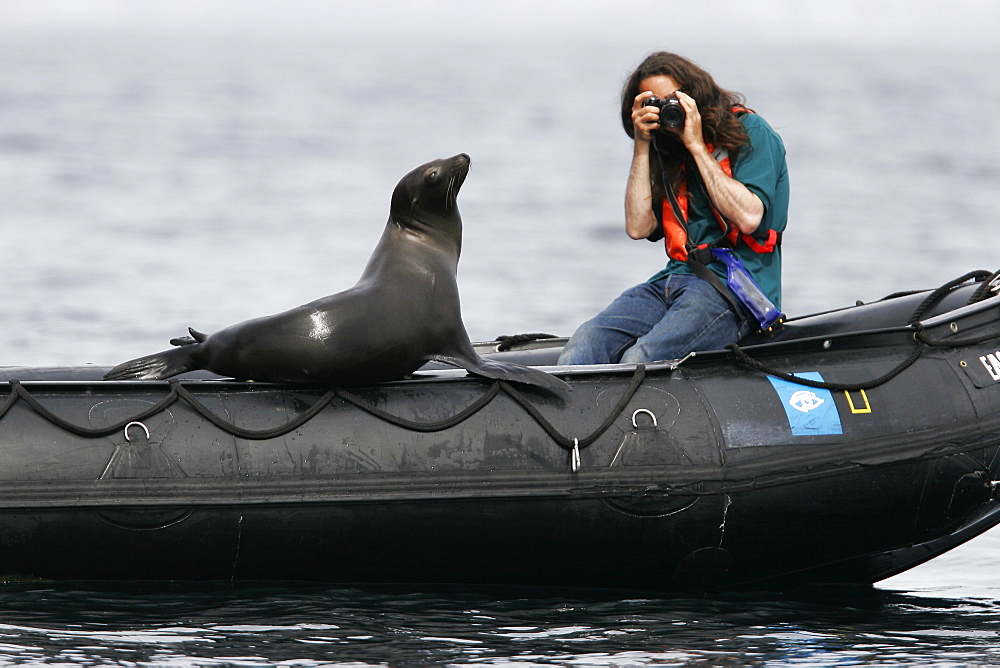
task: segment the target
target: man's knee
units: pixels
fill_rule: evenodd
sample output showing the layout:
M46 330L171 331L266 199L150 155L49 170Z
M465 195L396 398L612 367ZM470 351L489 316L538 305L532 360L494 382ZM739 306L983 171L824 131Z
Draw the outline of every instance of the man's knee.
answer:
M634 364L645 363L662 360L674 359L683 355L674 355L671 347L662 345L655 345L650 342L643 341L640 339L622 354L620 362L624 364Z
M627 349L623 354L620 361L623 364L631 364L644 363L653 360L646 359L648 354L642 346L638 342L636 344Z
M596 352L595 348L600 341L599 332L600 328L596 326L593 319L581 324L571 336L559 357L558 363L563 365L582 364L591 364Z

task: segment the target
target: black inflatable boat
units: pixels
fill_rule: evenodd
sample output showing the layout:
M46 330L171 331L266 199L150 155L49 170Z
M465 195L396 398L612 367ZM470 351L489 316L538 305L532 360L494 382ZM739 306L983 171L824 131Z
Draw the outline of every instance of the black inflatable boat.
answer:
M407 380L359 389L270 385L192 376L170 381L104 382L99 367L0 370L0 575L52 579L233 580L304 580L343 583L455 583L610 587L661 591L787 588L810 583L872 583L922 563L1000 523L1000 278L976 271L943 287L791 320L774 334L682 360L637 366L553 367L563 339L514 338L480 345L480 353L545 367L574 387L567 395L469 377L464 371L427 367Z

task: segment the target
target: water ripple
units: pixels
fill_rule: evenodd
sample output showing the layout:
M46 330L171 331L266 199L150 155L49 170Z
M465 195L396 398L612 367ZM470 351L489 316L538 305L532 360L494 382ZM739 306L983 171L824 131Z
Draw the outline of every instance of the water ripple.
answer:
M316 587L203 586L199 587L35 588L23 585L0 590L4 623L0 624L0 662L57 664L236 665L292 664L303 665L511 664L522 665L665 665L687 663L825 664L941 661L973 663L1000 661L1000 606L992 600L939 599L875 590L829 590L797 596L735 596L712 599L615 598L588 592L546 592L526 598L523 592L392 592Z

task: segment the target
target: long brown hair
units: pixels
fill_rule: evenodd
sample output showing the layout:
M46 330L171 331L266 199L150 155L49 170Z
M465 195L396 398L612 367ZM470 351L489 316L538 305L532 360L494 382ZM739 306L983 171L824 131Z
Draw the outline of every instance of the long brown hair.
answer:
M632 110L635 97L641 92L640 84L645 79L660 75L671 77L683 91L696 101L702 120L704 140L718 148L726 148L733 159L748 140L746 130L736 114L732 111L733 107L743 107L745 99L742 94L720 88L709 73L686 58L669 52L656 52L649 55L626 80L623 86L621 101L621 116L624 129L630 137L634 138L634 128L632 120ZM666 136L656 142L673 183L679 181L681 175L680 168L689 154L679 140ZM654 193L660 200L664 196L658 161L654 158L651 162L651 177L653 181Z

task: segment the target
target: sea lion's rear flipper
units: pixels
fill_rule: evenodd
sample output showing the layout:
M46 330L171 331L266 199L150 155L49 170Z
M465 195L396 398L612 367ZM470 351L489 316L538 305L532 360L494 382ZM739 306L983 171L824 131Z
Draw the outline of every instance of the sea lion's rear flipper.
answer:
M171 345L178 346L192 345L192 344L204 342L208 336L189 327L188 329L190 336L179 337L171 339L170 340Z
M200 368L195 360L193 347L199 344L190 344L158 353L128 361L118 365L105 374L104 380L154 380L168 378L182 373Z
M514 363L483 359L478 356L474 359L457 356L435 355L432 359L463 368L473 374L493 379L542 387L547 389L563 391L572 391L571 387L560 379L550 374L534 368Z

